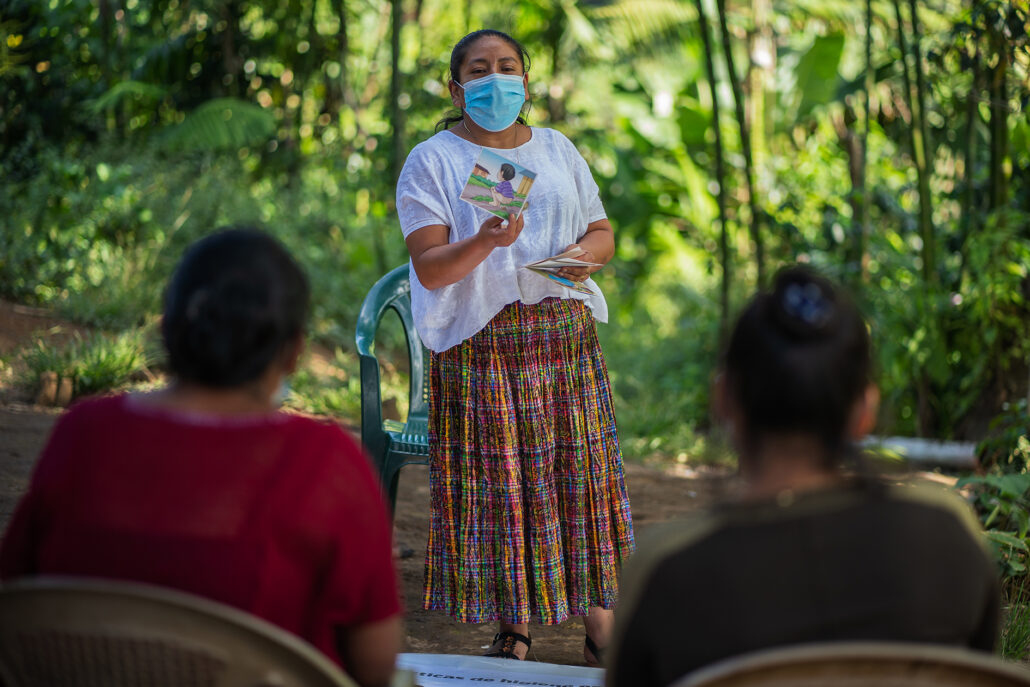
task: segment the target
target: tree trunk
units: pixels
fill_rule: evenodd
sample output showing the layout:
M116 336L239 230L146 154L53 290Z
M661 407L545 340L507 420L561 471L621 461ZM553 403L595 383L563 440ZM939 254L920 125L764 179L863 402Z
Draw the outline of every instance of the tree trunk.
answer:
M749 34L748 101L748 124L752 137L752 150L755 169L762 168L768 153L767 139L770 129L768 99L769 93L768 86L771 82L775 66L775 45L771 23L772 10L770 0L752 0L752 13L756 29Z
M1009 66L1009 47L1004 37L991 27L990 32L991 43L998 60L990 73L990 132L991 136L990 161L990 209L995 210L1004 206L1007 199L1007 179L1005 175L1004 165L1008 152L1008 129L1007 122L1008 110L1007 73Z
M562 87L562 80L560 76L562 71L561 38L565 30L566 18L563 10L557 9L546 30L545 37L552 60L551 84L558 87L549 89L546 100L549 117L552 123L563 122L566 117L566 108L567 94Z
M854 226L854 252L858 261L857 284L865 284L868 279L868 264L866 252L866 240L869 233L869 213L870 201L868 189L868 141L870 129L873 91L875 87L875 69L872 59L872 31L873 19L872 0L865 0L865 33L864 50L865 70L864 89L865 93L864 112L864 122L860 142L860 154L861 158L859 178L859 187L860 201L858 205L859 213Z
M917 96L917 100L913 102L913 91L908 62L908 44L905 32L905 25L899 0L893 0L897 24L899 46L902 54L902 69L904 85L904 101L909 110L911 120L907 129L910 147L917 176L920 208L919 215L919 233L923 244L921 253L924 282L928 287L936 284L936 270L934 262L932 217L928 175L926 167L925 142L922 135L923 125L919 123L923 118L921 91ZM915 0L910 0L912 9L915 10ZM918 52L918 36L916 36L916 47L914 51ZM923 76L916 74L921 85ZM917 59L917 70L922 61Z
M729 250L728 230L726 216L725 185L725 165L720 126L720 111L712 49L707 20L703 6L703 0L694 0L698 14L699 28L702 37L710 95L712 100L712 119L715 138L715 172L718 189L717 200L720 230L719 247L722 276L720 292L720 324L719 328L720 344L725 345L728 340L729 330L729 295L732 276L732 265Z
M912 85L908 62L908 47L900 0L893 0L897 24L898 40L900 49L904 87L904 102L910 113L910 121L907 131L914 164L916 168L920 202L919 225L920 235L923 241L922 254L924 286L932 295L936 290L936 272L929 249L932 245L932 226L927 226L930 204L928 181L926 177L924 143L919 122L924 115L920 94L914 104ZM920 436L930 436L936 423L936 413L932 402L933 394L927 369L922 366L915 371L914 379L917 402L918 432ZM937 336L936 321L932 310L923 308L920 316L931 333L927 335L932 339L922 345L933 345L932 338ZM915 0L910 0L913 20L915 18ZM924 302L929 303L932 299L926 298ZM918 53L918 36L916 36L917 45L916 49ZM921 62L917 59L917 69Z
M404 111L399 104L403 86L403 75L400 63L401 55L400 38L404 22L402 7L402 0L391 0L391 73L389 111L392 132L390 167L393 182L395 186L405 158L404 131ZM380 273L385 273L387 268L381 227L373 227L374 248Z
M935 158L934 148L929 137L926 120L926 88L920 43L920 27L917 9L917 0L909 0L913 41L912 49L915 62L916 90L918 109L918 131L920 142L920 153L921 160L917 160L920 207L920 233L923 243L923 254L924 271L928 284L935 285L938 281L936 265L936 239L932 216L932 197L929 184L930 168Z
M765 285L764 250L760 224L760 219L755 191L750 135L745 116L742 89L735 69L732 50L732 44L728 28L725 0L717 0L717 4L724 54L731 86L734 96L735 111L740 134L744 163L750 213L750 231L755 250L758 286Z
M112 64L111 53L113 44L112 37L114 23L112 0L98 0L98 10L99 14L102 51L99 62L105 89L109 89L114 85L112 81Z
M98 7L100 22L102 52L99 56L102 78L105 91L112 88L114 84L112 69L112 50L114 44L112 40L113 24L113 15L112 0L98 0ZM107 108L106 115L106 125L108 132L112 132L116 127L116 118L113 108Z
M844 102L842 115L832 117L839 143L848 155L848 168L851 191L848 195L848 201L852 211L851 240L845 242L843 254L844 262L844 272L847 276L848 283L855 287L861 280L861 266L864 249L860 238L863 212L864 155L862 138L856 131L857 116L849 98Z
M339 117L340 103L351 110L357 119L358 104L357 97L350 85L348 20L346 0L332 0L332 8L338 19L337 42L337 51L340 70L338 77L330 80L327 74L327 92L333 92L336 107L329 109L330 114L338 120L340 139L345 147L348 143L348 136L343 123Z
M392 70L390 86L390 98L389 109L392 135L391 158L391 170L394 182L398 179L404 160L404 114L400 104L400 98L403 86L403 74L401 70L400 59L401 54L400 39L404 21L402 9L402 0L391 0L391 60Z
M976 129L979 118L980 76L980 55L978 45L972 58L971 73L971 82L965 105L965 133L963 145L963 190L961 206L961 242L964 257L966 242L971 234L975 200L975 171Z
M237 54L236 41L240 15L238 3L234 0L230 0L223 5L222 19L225 23L225 28L222 34L222 53L223 77L227 76L230 79L228 83L222 82L226 96L238 96L240 92L239 84L240 76L239 62Z
M115 14L116 24L115 31L117 35L113 57L112 68L112 73L117 82L129 77L131 72L123 56L126 55L127 25L129 12L126 0L118 0L118 9ZM127 138L130 133L131 109L131 104L127 98L123 98L116 112L116 126L123 138Z

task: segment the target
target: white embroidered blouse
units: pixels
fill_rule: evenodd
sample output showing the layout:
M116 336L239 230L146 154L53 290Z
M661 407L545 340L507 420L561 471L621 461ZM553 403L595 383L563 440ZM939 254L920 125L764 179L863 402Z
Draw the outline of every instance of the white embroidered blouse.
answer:
M607 217L596 186L585 160L568 138L553 129L533 128L531 140L513 149L491 149L537 173L523 213L524 228L513 245L497 248L463 280L431 291L422 286L413 268L409 265L413 319L424 344L433 351L442 352L478 333L505 305L517 301L530 305L549 297L583 299L597 320L607 322L607 303L592 279L585 281L598 295L579 294L520 266L558 253L584 236L588 224ZM451 243L474 235L491 214L458 198L482 148L445 129L417 146L409 153L397 185L397 208L404 237L428 225L449 226Z

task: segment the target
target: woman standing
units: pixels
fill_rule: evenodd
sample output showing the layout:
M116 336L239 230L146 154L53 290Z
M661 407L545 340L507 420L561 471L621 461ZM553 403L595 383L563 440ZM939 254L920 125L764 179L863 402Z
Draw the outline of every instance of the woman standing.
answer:
M528 96L528 54L518 42L499 31L483 30L466 35L453 49L450 62L452 102L462 113L442 122L446 128L413 149L401 173L397 193L398 212L411 260L412 305L418 331L432 354L430 368L431 531L426 557L425 608L446 611L463 623L499 621L501 627L487 656L524 659L531 642L528 623L558 624L571 616L584 616L586 662L598 664L612 629L619 565L633 551L633 533L606 369L597 340L594 320L607 321L607 303L588 275L609 261L614 252L613 233L586 163L569 140L555 130L527 127L519 116ZM538 174L523 214L505 221L458 198L483 146ZM579 258L596 266L564 268L559 276L592 286L594 295L575 292L519 267L574 246L585 251Z

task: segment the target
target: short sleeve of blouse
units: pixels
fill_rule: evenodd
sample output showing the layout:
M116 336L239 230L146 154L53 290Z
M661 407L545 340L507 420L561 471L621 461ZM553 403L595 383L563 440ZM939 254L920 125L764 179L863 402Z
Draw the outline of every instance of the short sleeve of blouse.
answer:
M415 231L425 226L436 225L450 226L452 222L446 203L449 194L444 190L443 173L443 165L437 163L425 144L420 144L413 149L406 160L398 180L396 195L396 205L402 231L405 238Z
M572 142L566 137L558 132L556 133L570 160L582 210L587 224L606 219L607 215L599 195L599 188L586 161Z

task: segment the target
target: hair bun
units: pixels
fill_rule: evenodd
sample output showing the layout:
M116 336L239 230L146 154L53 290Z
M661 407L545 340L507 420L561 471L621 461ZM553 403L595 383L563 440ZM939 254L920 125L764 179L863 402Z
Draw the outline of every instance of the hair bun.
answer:
M239 385L258 379L292 338L302 332L308 305L308 285L304 273L278 241L261 231L241 227L219 231L200 240L188 249L178 265L167 290L162 329L171 370L177 377L210 387L225 388Z
M838 309L834 290L831 284L824 279L806 269L797 267L786 270L777 276L773 298L773 313L776 323L787 333L799 338L816 338L827 330L836 317Z

